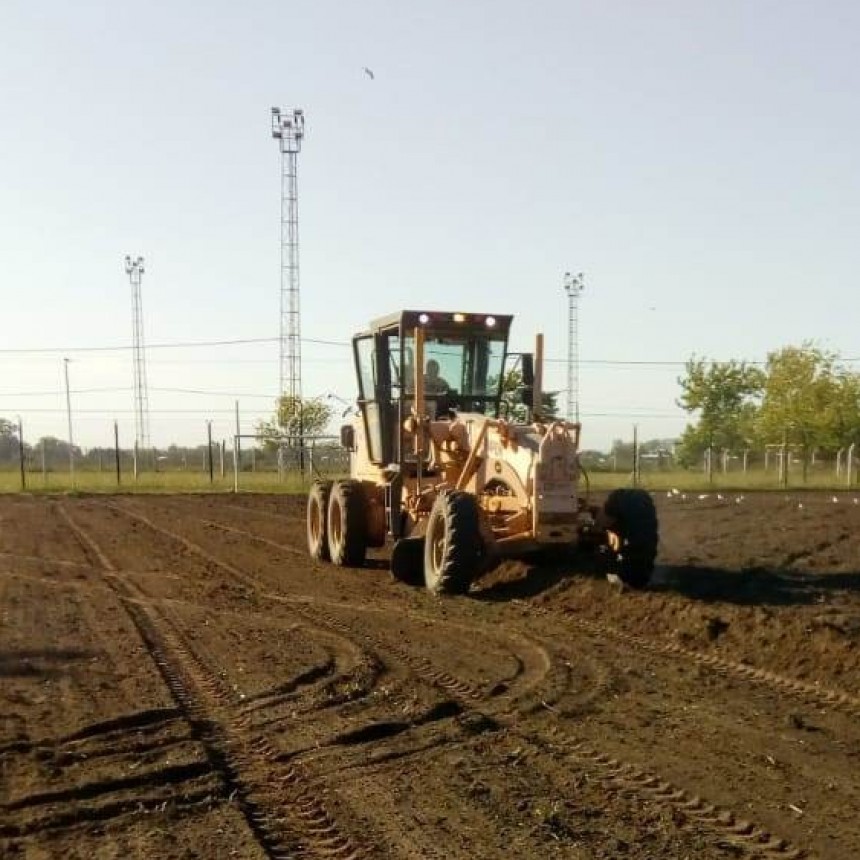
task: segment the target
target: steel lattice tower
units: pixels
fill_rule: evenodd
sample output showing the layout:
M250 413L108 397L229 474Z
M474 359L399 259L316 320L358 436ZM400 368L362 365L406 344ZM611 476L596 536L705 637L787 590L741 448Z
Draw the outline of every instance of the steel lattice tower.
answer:
M564 276L564 288L568 295L568 346L567 369L567 420L579 422L579 358L578 335L578 299L584 288L583 277L582 273L572 275L567 271Z
M142 276L144 272L144 260L140 256L135 259L126 254L125 261L125 270L129 278L132 289L133 333L133 386L134 390L135 440L139 449L144 450L149 447L149 412L147 382L145 359L141 288Z
M271 112L273 137L278 140L281 157L281 267L280 290L280 360L279 383L281 396L290 396L294 409L302 397L299 255L297 169L297 155L300 151L304 132L304 120L303 109L294 109L291 113L282 115L280 108L272 107Z

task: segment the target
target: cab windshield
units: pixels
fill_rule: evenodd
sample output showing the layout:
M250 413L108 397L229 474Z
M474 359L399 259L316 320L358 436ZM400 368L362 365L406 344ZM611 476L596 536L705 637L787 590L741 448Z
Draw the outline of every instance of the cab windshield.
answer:
M482 329L478 334L459 331L449 334L426 331L424 343L424 388L428 406L436 405L437 412L444 408L454 408L469 412L479 412L498 417L506 344L505 336L493 336ZM401 379L405 396L411 396L414 381L415 337L411 334L404 338L399 355L401 366L393 368L392 379ZM398 353L392 350L392 357Z

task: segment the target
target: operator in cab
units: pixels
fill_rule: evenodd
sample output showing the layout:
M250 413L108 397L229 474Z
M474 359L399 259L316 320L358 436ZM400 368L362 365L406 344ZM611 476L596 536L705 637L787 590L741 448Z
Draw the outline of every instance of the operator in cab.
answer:
M440 370L439 363L434 359L429 359L426 364L424 380L425 393L430 396L443 394L449 391L450 387L448 383L440 374Z

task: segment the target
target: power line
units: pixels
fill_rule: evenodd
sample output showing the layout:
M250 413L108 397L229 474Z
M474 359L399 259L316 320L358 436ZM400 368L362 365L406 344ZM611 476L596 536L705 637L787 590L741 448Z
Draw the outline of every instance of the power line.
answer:
M150 409L150 413L157 414L197 415L202 416L212 414L235 414L234 408L206 408L198 407L194 409ZM136 410L127 408L118 409L92 408L74 408L75 415L84 414L111 416L122 414L133 414ZM21 411L25 414L35 413L54 414L65 414L67 409L63 408L36 407Z
M153 387L149 390L170 393L178 393L198 395L261 398L277 401L279 395L275 392L266 394L260 393L241 392L218 390L194 389L170 387Z
M280 343L280 337L261 337L259 338L242 338L205 341L187 341L165 342L146 345L147 351L153 350L205 348ZM133 349L133 345L101 345L99 346L12 348L0 348L0 355L28 355L97 352L125 352ZM591 359L579 360L580 365L609 366L620 366L685 367L691 359L675 360L601 359ZM352 342L327 339L301 337L301 343L350 348ZM718 364L730 361L742 361L748 365L765 366L768 360L734 359L704 359L707 364ZM194 359L200 363L233 363L231 359ZM849 364L860 363L860 357L837 358L839 364ZM567 358L544 357L546 363L567 363ZM250 362L271 363L262 359L235 359L235 363ZM329 359L333 362L344 359ZM320 362L327 359L315 359Z
M0 392L0 397L27 397L50 396L64 396L65 390L56 389L52 390L23 392ZM106 387L83 389L71 389L70 394L81 394L127 392L131 389L127 386L116 386L112 387Z
M258 338L248 338L226 339L207 341L182 341L147 344L147 350L158 349L191 348L213 347L273 343L279 343L280 338L272 337L262 337ZM102 345L100 346L13 348L0 348L0 354L50 354L76 352L121 352L133 350L133 345ZM329 346L348 347L352 344L347 341L337 341L315 338L302 338L303 342Z

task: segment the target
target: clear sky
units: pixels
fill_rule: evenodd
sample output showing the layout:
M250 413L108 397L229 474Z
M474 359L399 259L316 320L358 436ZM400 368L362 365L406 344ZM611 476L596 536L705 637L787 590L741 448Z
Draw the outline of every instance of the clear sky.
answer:
M567 300L561 283L565 270L585 273L580 309L580 405L586 447L607 447L615 437L676 435L684 426L676 380L689 356L762 360L769 350L808 339L858 362L860 173L860 4L785 0L525 2L509 0L210 2L3 0L0 14L0 417L23 417L27 439L66 434L63 357L69 357L76 443L110 445L114 417L128 445L133 437L131 350L75 351L87 347L131 345L131 293L122 263L125 254L145 256L143 303L147 343L271 338L234 347L152 348L147 353L153 443L202 443L208 417L218 438L233 431L232 404L239 399L244 433L272 410L278 386L280 165L277 145L270 135L270 106L304 108L308 124L299 166L304 394L354 398L347 339L370 319L404 306L514 313L514 347L528 349L538 329L546 337L548 388L566 388Z

